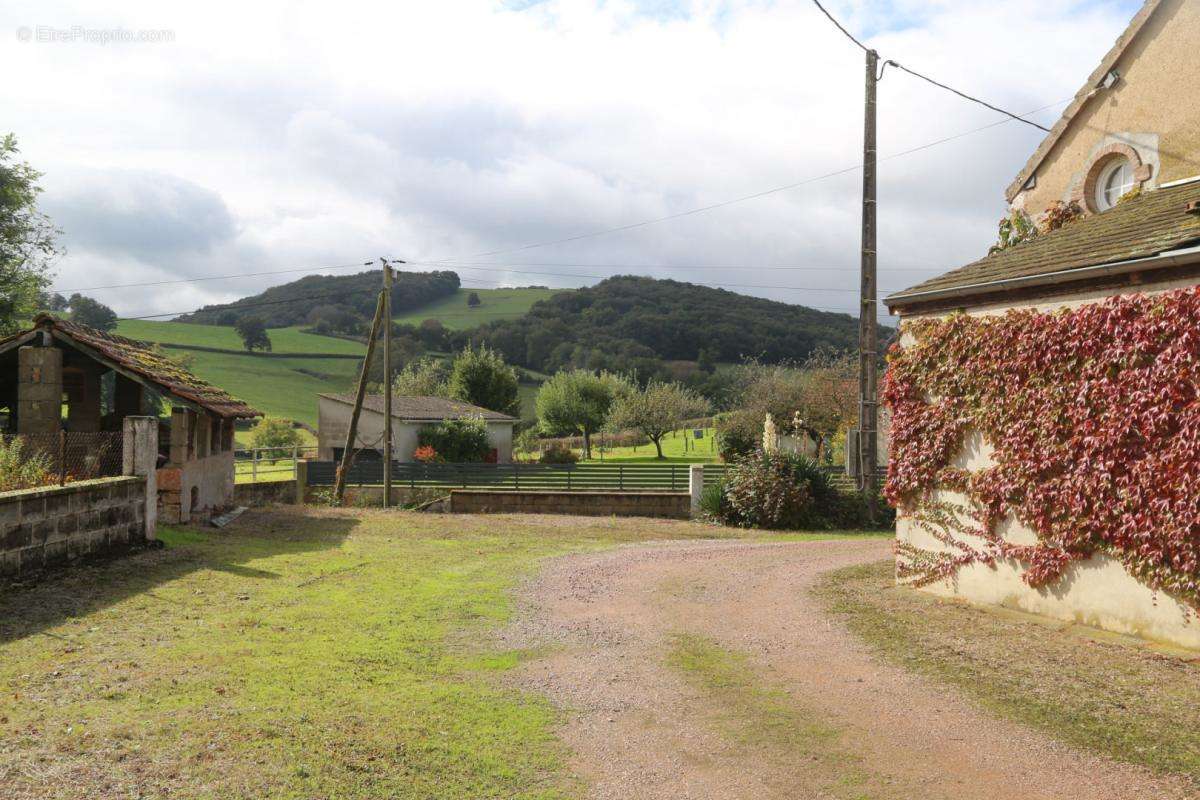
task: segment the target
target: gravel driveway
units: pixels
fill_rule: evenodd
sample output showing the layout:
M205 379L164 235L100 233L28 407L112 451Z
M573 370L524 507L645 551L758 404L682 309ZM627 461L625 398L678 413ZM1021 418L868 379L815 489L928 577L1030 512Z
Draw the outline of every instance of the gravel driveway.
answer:
M523 591L520 620L503 634L511 647L544 648L545 656L529 662L516 679L521 687L541 692L566 711L562 737L574 753L572 766L587 783L590 798L640 798L945 798L991 800L1119 800L1187 797L1182 788L1135 768L1081 753L1036 732L988 715L949 689L880 662L836 622L826 616L806 589L822 572L890 557L890 541L878 540L787 543L711 542L661 543L554 559ZM747 742L719 723L729 713L667 663L670 644L680 633L704 637L747 656L755 678L805 715L837 731L837 747L853 766L853 782L830 781L829 763L812 754Z

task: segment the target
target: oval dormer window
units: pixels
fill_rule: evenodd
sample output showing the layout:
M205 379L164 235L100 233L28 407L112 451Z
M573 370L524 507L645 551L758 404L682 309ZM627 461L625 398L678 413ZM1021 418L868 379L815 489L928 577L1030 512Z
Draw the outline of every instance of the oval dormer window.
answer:
M1097 211L1105 211L1116 206L1120 198L1132 190L1135 186L1134 167L1127 158L1119 157L1111 160L1109 164L1105 165L1096 182L1095 197L1095 203Z

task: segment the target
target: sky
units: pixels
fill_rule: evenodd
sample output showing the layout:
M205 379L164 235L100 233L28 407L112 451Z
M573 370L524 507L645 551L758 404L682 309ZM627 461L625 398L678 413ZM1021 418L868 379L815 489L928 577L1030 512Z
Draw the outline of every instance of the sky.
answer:
M54 289L85 292L127 316L176 313L252 294L312 271L341 275L379 257L404 259L411 270L455 269L468 287L587 285L608 274L641 274L719 285L744 293L831 310L857 308L864 57L808 0L432 0L391 2L121 3L8 1L0 11L1 130L16 133L24 158L44 173L40 205L63 231ZM1003 191L1045 134L890 69L879 85L879 286L895 291L984 255L1005 207ZM881 54L986 100L1050 126L1140 6L1140 0L826 0L828 10ZM784 186L792 188L657 223L639 224ZM212 280L108 289L94 287L186 279ZM960 134L965 135L911 154L888 156ZM220 276L283 270L295 273L238 278Z

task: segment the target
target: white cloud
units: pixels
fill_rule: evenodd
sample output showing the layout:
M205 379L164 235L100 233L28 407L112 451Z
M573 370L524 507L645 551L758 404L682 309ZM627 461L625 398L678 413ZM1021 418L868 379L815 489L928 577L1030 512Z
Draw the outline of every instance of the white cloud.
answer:
M47 173L45 205L64 229L68 249L57 284L64 288L357 262L385 254L423 262L515 247L662 216L832 171L860 161L862 57L806 0L672 3L577 0L430 3L413 1L388 4L255 3L227 6L132 3L110 13L83 3L9 3L0 14L0 36L21 26L170 29L174 42L113 44L13 42L0 50L0 71L20 78L0 85L0 100L29 160ZM1133 1L1080 3L863 0L829 5L885 55L1020 112L1070 97L1132 15ZM732 267L724 270L657 270L660 275L708 282L855 289L860 175L852 173L718 210L648 227L488 260L498 262ZM1012 122L920 153L882 162L880 173L881 286L895 289L984 252L1003 206L1002 190L1041 136L1031 128ZM880 152L884 155L994 122L995 114L890 70L880 88ZM174 311L259 290L272 281L262 278L94 293L124 314ZM854 293L746 290L788 301L852 310ZM463 269L464 278L568 285L591 281ZM616 269L542 269L593 274ZM1051 123L1059 108L1038 117Z

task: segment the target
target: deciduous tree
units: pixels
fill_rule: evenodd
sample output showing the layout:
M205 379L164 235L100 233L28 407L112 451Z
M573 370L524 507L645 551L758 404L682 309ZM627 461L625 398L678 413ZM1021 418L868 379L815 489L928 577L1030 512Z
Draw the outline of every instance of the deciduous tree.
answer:
M627 382L615 375L608 373L595 374L585 369L558 372L544 383L539 391L536 402L536 411L541 429L548 434L582 434L584 441L585 458L591 458L591 436L605 424L615 398L629 388Z
M641 432L655 444L658 459L664 458L661 441L665 434L680 427L685 420L708 413L709 405L706 400L688 389L675 383L652 381L643 389L632 389L615 398L608 421L608 427L614 430L635 430Z
M0 139L0 335L11 333L25 324L37 309L43 291L50 282L50 265L59 252L56 241L59 232L48 218L38 210L36 200L41 191L37 181L42 175L25 162L16 160L18 149L15 136L11 133Z

